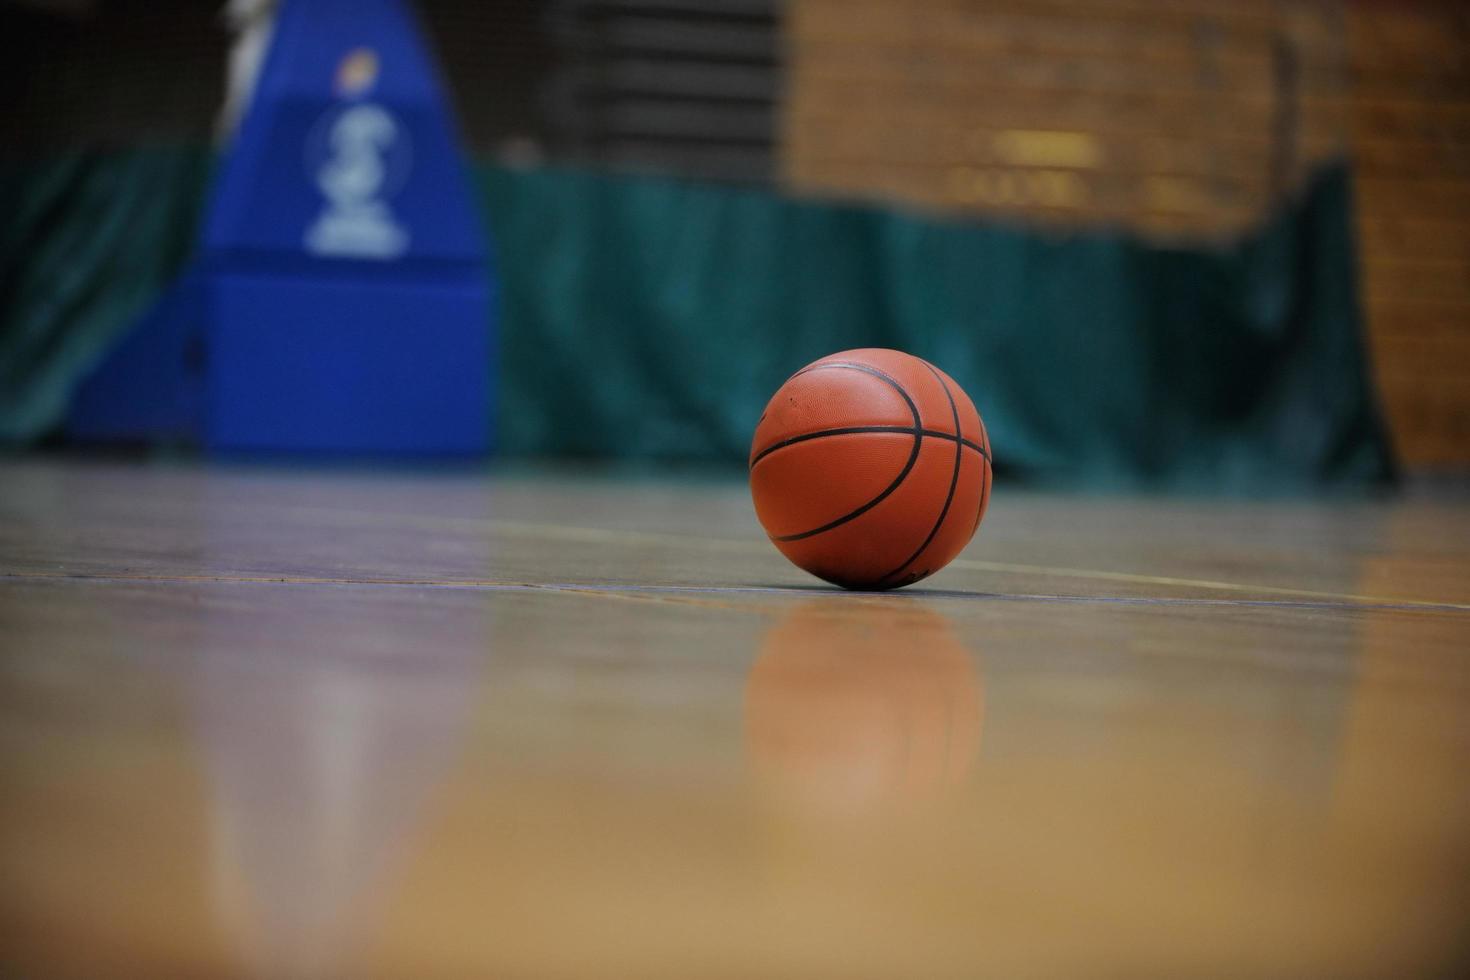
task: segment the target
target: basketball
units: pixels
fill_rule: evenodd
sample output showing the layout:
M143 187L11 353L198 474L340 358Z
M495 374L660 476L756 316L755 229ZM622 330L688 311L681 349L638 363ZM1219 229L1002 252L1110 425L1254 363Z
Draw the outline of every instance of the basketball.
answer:
M890 349L859 349L832 354L801 369L778 388L757 425L749 459L751 493L758 519L775 546L797 566L833 584L856 590L882 590L904 586L930 576L952 561L972 538L985 513L992 479L990 442L972 400L946 373L918 357Z

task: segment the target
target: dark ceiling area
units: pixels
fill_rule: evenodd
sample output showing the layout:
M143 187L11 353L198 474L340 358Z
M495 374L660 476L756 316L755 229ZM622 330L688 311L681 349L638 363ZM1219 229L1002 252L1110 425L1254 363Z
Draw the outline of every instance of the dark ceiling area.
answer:
M420 0L414 6L443 66L465 142L476 156L507 154L740 181L764 180L770 175L779 80L776 0ZM97 0L91 4L19 5L0 2L0 61L16 100L4 119L3 152L14 154L50 149L211 140L223 96L230 39L218 4L193 0Z

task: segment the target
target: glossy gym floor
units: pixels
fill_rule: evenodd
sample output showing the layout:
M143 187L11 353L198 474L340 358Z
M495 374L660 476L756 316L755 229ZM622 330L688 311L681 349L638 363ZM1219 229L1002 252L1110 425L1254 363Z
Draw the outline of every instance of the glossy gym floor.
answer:
M454 977L557 978L1388 977L1461 975L1470 944L1470 505L1433 499L1252 502L1026 494L999 482L980 534L954 566L913 588L886 595L840 593L792 568L762 536L739 478L403 472L42 460L0 462L0 974L17 977Z

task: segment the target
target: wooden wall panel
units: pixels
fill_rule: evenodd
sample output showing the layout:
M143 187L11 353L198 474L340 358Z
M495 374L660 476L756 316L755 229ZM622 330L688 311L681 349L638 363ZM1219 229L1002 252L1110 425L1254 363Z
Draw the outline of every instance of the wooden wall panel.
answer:
M1352 153L1355 165L1362 286L1380 388L1401 457L1410 467L1470 464L1470 6L1451 3L1351 3L1328 0L790 0L785 25L788 73L780 168L784 183L799 192L895 202L938 212L995 216L1064 228L1123 226L1157 238L1205 241L1229 238L1255 226L1320 163Z
M1357 201L1363 292L1381 394L1401 458L1412 468L1470 467L1470 9L1461 3L1354 4L1346 19L1351 71L1352 141L1357 172Z
M1191 0L791 0L786 25L789 70L782 167L786 182L798 190L895 200L937 210L1016 215L1061 225L1122 224L1161 235L1224 236L1247 227L1296 184L1310 163L1341 151L1345 126L1343 32L1336 8L1322 3L1210 2Z

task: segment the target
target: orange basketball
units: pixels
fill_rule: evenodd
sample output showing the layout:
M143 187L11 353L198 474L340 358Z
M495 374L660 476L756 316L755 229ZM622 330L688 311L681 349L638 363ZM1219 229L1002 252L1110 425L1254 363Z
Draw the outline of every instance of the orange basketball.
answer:
M949 376L920 358L890 349L860 349L834 354L810 364L787 380L772 398L756 428L749 462L752 494L758 519L777 548L798 566L827 581L851 589L885 589L903 586L927 577L947 565L972 538L986 509L991 481L990 446L985 428L971 400Z

